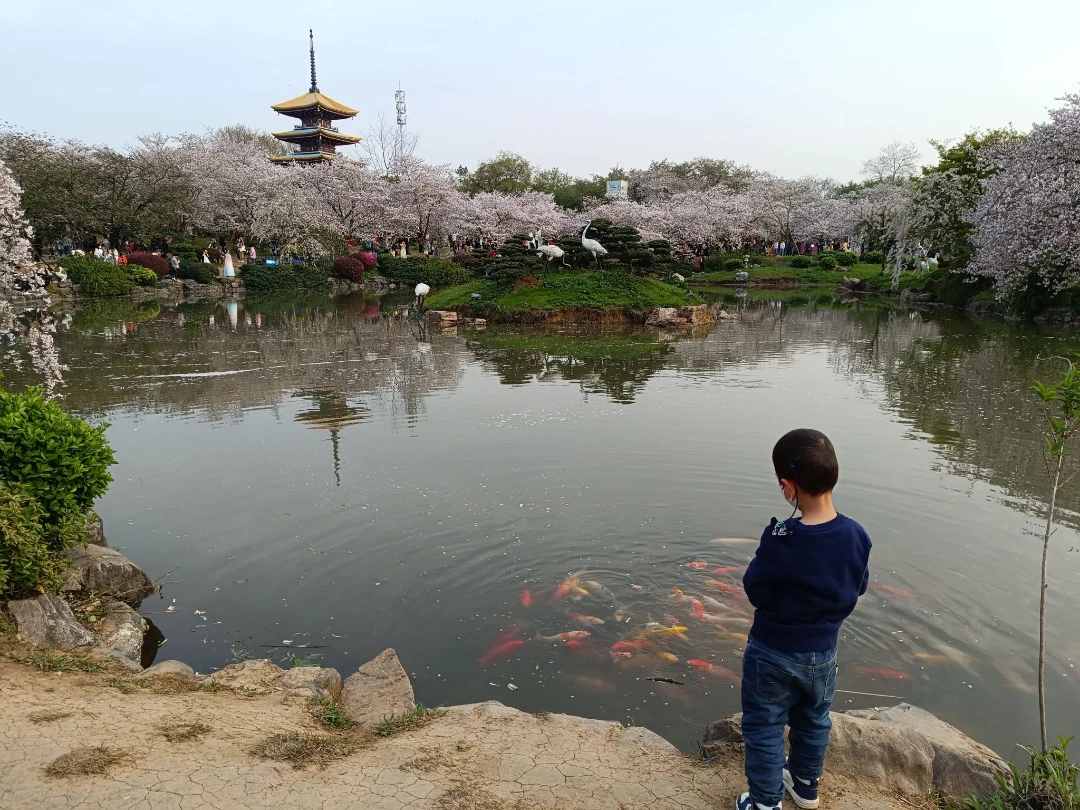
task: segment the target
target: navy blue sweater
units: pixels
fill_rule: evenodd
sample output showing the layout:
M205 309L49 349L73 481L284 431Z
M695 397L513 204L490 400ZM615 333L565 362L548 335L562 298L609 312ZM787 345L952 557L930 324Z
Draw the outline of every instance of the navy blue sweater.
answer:
M868 560L872 542L861 524L839 513L835 519L823 524L805 526L796 518L765 528L755 556L745 572L743 583L747 597L756 610L750 637L778 650L794 652L822 652L835 649L840 626L854 609L858 599L866 591L869 578Z

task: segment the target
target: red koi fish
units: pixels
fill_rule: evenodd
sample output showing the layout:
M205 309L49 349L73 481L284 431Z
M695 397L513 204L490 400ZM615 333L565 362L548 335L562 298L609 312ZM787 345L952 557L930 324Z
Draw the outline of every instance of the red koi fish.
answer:
M721 567L713 568L711 572L715 574L720 574L720 575L737 573L743 570L743 567L739 566L727 566L725 567Z
M743 589L737 586L715 580L708 580L707 584L711 587L724 593L731 594L743 594Z
M708 566L707 562L703 561L694 561L686 564L685 567L696 570L704 570Z
M545 636L539 635L538 638L549 641L556 641L560 640L564 641L585 639L591 635L590 631L580 630L560 633L552 636Z
M890 586L878 583L870 583L869 589L876 593L897 598L914 598L913 593L905 589Z
M705 608L703 603L700 600L694 599L691 604L693 612L699 620L703 619L705 615Z
M731 670L726 667L698 659L690 659L686 663L695 669L732 680L739 680L738 676Z
M611 652L625 652L633 650L647 650L651 645L646 641L638 639L629 639L616 642L610 646Z
M525 588L521 593L519 601L521 605L526 608L530 608L533 602L533 598L529 589Z
M568 639L563 642L565 647L572 649L577 649L581 647L586 643L584 640L576 639Z
M673 615L669 615L668 618L672 625L680 625L680 621L677 617Z
M575 613L566 613L567 617L577 623L586 626L604 624L604 620L594 616Z
M632 653L628 651L613 651L611 654L614 660L627 659L632 658Z
M561 583L554 593L554 599L562 599L568 596L577 595L587 595L588 593L584 588L580 587L580 572L569 577Z
M524 645L524 641L520 639L513 639L496 645L478 660L478 666L483 667L500 657L510 654L515 650Z
M905 672L886 668L868 667L856 666L858 667L851 667L849 671L853 674L863 675L890 680L907 680L910 676Z

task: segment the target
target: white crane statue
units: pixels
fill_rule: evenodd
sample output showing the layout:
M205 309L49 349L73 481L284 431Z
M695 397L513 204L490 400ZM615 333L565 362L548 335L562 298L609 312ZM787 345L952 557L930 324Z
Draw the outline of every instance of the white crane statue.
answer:
M563 259L565 255L565 251L556 245L541 244L541 229L538 228L533 239L533 248L536 252L538 257L547 259L550 265L552 260L558 258L564 265Z
M585 238L588 229L593 222L590 220L583 231L581 237L581 243L583 248L592 254L597 263L598 269L602 270L602 266L599 257L609 253L597 240Z

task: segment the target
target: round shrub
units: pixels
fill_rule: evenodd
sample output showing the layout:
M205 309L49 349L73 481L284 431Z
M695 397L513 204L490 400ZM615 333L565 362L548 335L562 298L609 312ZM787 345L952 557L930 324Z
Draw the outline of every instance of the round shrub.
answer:
M723 263L723 269L726 271L738 270L744 268L745 260L732 257L724 260Z
M833 255L839 265L845 267L849 267L859 262L859 258L858 255L850 251L842 251L830 255Z
M334 277L354 283L359 283L365 268L359 259L348 256L335 258L333 265L332 273Z
M155 286L158 280L158 276L153 270L139 265L129 264L126 271L129 276L138 286Z
M180 242L169 245L169 252L183 259L189 259L193 260L199 258L199 253L194 244Z
M42 592L57 592L62 584L63 559L54 552L75 546L82 535L82 516L73 515L58 527L43 526L44 511L39 502L18 485L0 481L0 597L16 598Z
M137 265L152 270L158 277L163 278L169 274L170 270L169 262L165 257L145 251L136 251L128 255L128 261L129 265Z
M75 513L83 515L106 490L113 479L108 469L115 461L114 454L105 437L106 423L96 427L67 413L57 403L46 399L41 389L32 387L17 395L0 389L0 480L17 483L42 506L44 523L58 526Z
M862 258L865 263L874 264L883 264L885 260L885 254L881 251L871 251L864 254Z
M89 296L111 296L128 294L134 285L134 281L123 266L84 256L71 256L62 258L61 265L74 285L78 285L80 293Z
M177 274L180 279L190 279L200 284L209 284L214 282L217 277L217 269L215 265L205 263L200 260L181 259L179 270ZM248 268L245 267L245 274Z
M820 267L824 270L830 270L836 268L838 265L838 260L833 256L827 256L822 257L820 260Z
M804 269L812 266L812 260L809 256L801 255L797 255L792 258L790 264L794 268L799 268Z
M373 270L378 267L378 259L376 254L371 251L364 251L359 254L359 259L363 266L365 271Z

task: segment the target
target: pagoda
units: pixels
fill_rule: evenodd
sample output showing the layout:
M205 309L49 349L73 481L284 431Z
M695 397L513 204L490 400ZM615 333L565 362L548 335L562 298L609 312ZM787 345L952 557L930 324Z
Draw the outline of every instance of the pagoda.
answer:
M309 30L310 50L311 87L307 93L291 100L272 105L272 109L281 114L300 119L300 124L288 131L273 133L274 137L282 141L296 146L296 150L286 155L269 157L272 161L280 163L303 163L328 161L336 158L336 146L346 146L358 143L362 138L341 133L332 124L337 120L353 118L359 112L322 94L317 87L313 38L313 31Z

